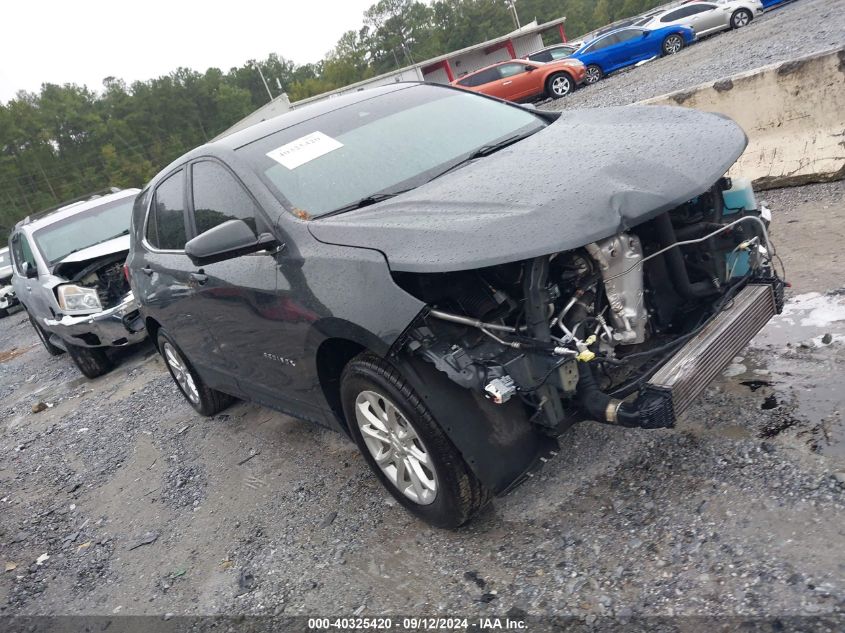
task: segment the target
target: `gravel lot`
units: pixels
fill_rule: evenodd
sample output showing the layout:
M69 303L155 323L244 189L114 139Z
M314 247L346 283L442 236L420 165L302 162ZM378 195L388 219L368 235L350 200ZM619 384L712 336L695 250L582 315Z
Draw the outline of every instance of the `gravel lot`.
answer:
M845 39L845 0L796 0L792 3L769 11L745 28L721 33L707 38L683 50L675 56L656 59L636 68L621 71L592 86L587 86L562 100L547 102L540 108L552 110L585 107L624 105L715 80L737 73L841 45Z
M845 238L845 186L844 182L765 192L775 217L773 235L793 284L787 312L770 325L682 419L677 429L665 431L628 430L595 423L580 423L563 437L561 455L510 496L496 500L474 524L457 532L438 531L411 519L379 486L352 444L338 436L255 405L240 403L212 419L200 418L182 399L150 344L123 351L115 371L93 382L80 377L68 358L47 356L21 312L0 321L0 565L0 614L149 614L158 616L208 614L563 614L592 620L595 616L688 615L790 616L841 613L845 610L845 398L845 292L841 246ZM715 63L715 57L741 57L744 68L836 43L835 25L818 23L826 12L843 32L842 1L800 0L744 30L700 43L680 56L610 80L563 101L567 106L603 93L620 104L722 75L734 62ZM775 47L765 45L765 37L795 30ZM645 90L647 72L662 85ZM637 85L637 95L625 91L625 81Z

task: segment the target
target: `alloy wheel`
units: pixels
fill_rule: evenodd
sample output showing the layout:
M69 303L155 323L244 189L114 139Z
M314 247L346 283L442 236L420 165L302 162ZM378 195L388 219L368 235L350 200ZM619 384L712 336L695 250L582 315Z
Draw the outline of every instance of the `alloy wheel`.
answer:
M430 454L410 422L392 402L384 396L373 391L362 391L357 397L355 403L355 412L356 422L366 446L376 463L391 483L407 498L420 505L428 505L434 502L437 494L437 478Z
M163 346L164 357L178 385L188 399L195 404L199 403L199 393L190 370L187 365L173 346L166 341Z
M599 69L592 66L587 68L586 75L585 79L588 84L593 84L597 82L601 79L601 73Z
M683 41L678 35L674 35L667 38L664 49L667 54L674 54L678 52L682 49L683 45Z
M750 20L748 13L744 11L739 11L733 16L734 28L740 28L746 26Z
M564 97L571 91L571 82L567 77L559 76L554 78L551 85L552 92L557 97Z

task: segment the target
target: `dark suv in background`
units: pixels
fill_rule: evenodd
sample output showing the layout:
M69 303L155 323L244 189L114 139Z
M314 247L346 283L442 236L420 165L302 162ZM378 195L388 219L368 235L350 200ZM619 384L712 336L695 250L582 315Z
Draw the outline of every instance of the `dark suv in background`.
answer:
M557 446L554 438L581 418L648 428L667 428L779 308L782 286L771 266L767 225L749 187L722 177L745 149L746 135L729 119L692 110L647 106L544 113L448 87L400 83L344 96L285 114L196 149L165 168L138 196L133 213L130 279L149 333L186 398L199 413L212 415L238 397L349 433L384 486L407 508L433 525L452 527L466 523L494 495L508 491ZM625 151L583 154L586 146L625 147Z

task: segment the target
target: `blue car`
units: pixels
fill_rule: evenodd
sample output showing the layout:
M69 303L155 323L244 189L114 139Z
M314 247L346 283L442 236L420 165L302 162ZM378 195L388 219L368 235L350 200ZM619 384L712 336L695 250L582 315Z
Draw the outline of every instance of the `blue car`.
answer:
M789 0L761 0L763 5L764 9L768 9L777 5L783 4Z
M570 56L583 62L587 68L585 83L591 84L595 83L608 74L643 61L662 55L671 55L677 53L685 46L694 42L696 38L694 30L683 26L669 26L651 30L638 27L629 27L618 29L602 35L586 43Z

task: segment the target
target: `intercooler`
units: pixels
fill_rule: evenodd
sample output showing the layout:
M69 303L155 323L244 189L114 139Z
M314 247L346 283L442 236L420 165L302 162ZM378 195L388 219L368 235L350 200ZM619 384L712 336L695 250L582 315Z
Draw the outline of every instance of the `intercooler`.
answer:
M731 361L778 311L774 289L771 284L749 284L738 293L729 306L717 315L694 337L690 340L649 380L644 391L671 397L671 406L674 417L681 415L714 378L718 376Z

